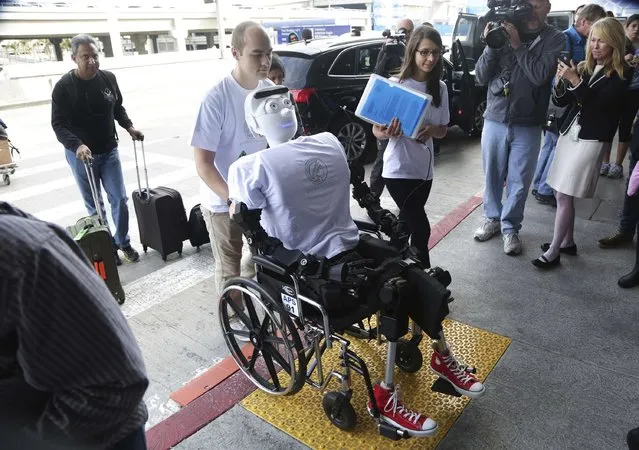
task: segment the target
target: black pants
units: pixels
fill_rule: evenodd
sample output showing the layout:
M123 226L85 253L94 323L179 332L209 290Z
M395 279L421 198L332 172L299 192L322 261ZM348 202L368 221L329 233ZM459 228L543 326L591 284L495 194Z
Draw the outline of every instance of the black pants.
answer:
M429 196L432 185L432 180L405 179L389 179L385 178L384 180L391 196L399 208L399 218L406 230L410 233L411 239L411 246L416 248L420 261L428 267L430 267L428 244L431 232L430 224L424 208Z
M630 157L630 163L624 198L623 208L621 213L621 217L619 231L625 235L630 236L634 235L635 231L639 234L639 195L633 196L627 196L627 189L630 176L637 162L637 158L635 156L635 152L639 153L638 149L633 149L633 152ZM635 139L639 141L639 133L636 126L635 129L635 137L633 137L633 146L639 145L639 143L635 143Z
M373 194L378 198L380 197L384 189L385 183L384 179L382 178L383 164L383 158L384 152L387 146L389 141L387 140L379 141L378 139L377 143L378 153L372 168L370 178L370 189Z

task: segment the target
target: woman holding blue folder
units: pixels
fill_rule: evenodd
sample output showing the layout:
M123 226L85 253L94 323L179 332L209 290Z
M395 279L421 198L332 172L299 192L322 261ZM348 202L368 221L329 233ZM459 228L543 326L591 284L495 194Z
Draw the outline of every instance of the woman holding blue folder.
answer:
M399 218L404 223L411 235L411 245L417 250L419 259L430 268L428 245L431 232L429 221L424 208L429 196L432 184L434 155L433 148L433 138L441 139L446 136L449 119L449 106L447 88L442 79L443 65L441 59L443 47L440 34L431 26L422 26L413 31L406 46L403 65L398 76L390 79L417 91L424 92L432 96L432 103L427 110L424 123L416 139L402 135L401 125L397 119L393 119L387 126L373 126L373 132L378 140L390 139L384 155L382 175L391 196L399 208Z

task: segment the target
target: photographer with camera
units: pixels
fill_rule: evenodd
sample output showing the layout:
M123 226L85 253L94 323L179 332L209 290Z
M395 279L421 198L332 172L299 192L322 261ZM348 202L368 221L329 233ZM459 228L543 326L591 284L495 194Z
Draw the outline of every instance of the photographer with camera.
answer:
M567 107L558 107L551 103L548 109L548 117L544 132L544 139L533 182L533 189L532 194L539 203L556 206L556 201L552 189L547 183L548 174L554 157L555 149L559 136L559 132L568 111ZM576 65L585 59L585 51L589 32L592 26L597 20L606 17L606 12L602 7L596 4L589 4L577 9L574 24L564 32L566 39L566 46L565 51L561 53L560 58L569 66L571 59ZM565 84L565 79L559 81Z
M545 0L490 0L488 5L490 9L486 16L487 23L484 33L487 46L475 65L476 79L481 84L488 84L487 104L481 142L483 165L485 176L484 201L484 220L474 234L474 239L485 242L502 229L504 252L509 255L519 255L523 249L518 234L523 220L526 196L533 177L541 140L541 126L545 123L550 94L552 77L557 65L557 58L566 45L563 33L544 23L552 5ZM506 179L506 201L501 202Z

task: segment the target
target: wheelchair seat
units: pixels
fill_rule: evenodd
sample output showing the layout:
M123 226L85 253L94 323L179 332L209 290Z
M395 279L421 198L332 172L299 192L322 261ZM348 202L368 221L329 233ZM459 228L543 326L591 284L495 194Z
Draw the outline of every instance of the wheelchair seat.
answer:
M310 279L305 281L299 280L300 294L319 303L326 308L331 326L336 332L349 327L358 322L375 314L382 307L377 293L370 292L370 285L359 287L356 292L349 286L345 287L335 280ZM390 243L362 232L358 245L353 251L359 258L373 260L372 268L376 267L388 259L397 257L402 254ZM293 282L289 276L281 275L269 270L266 266L258 267L257 279L260 284L264 284L276 297L283 298L294 293ZM305 307L304 312L305 318L321 320L321 313L315 308Z

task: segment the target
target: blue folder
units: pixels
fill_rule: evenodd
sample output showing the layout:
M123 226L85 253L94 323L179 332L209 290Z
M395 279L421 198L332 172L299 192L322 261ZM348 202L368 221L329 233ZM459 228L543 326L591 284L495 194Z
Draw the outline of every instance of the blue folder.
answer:
M384 126L389 124L393 118L398 118L404 135L410 137L416 137L424 119L426 111L432 100L431 96L423 92L419 92L377 75L372 75L366 87L356 111L356 115L367 122Z

